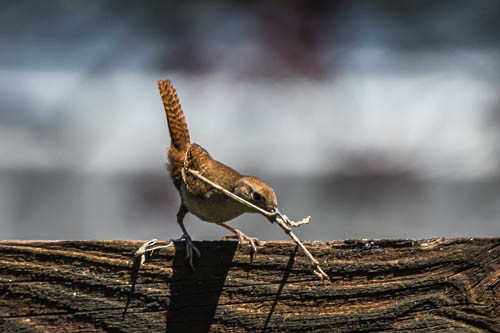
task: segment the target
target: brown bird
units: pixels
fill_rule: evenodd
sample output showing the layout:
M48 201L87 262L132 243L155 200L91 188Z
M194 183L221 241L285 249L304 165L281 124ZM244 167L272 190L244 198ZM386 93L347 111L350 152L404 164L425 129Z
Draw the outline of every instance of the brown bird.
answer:
M246 236L243 232L223 223L238 217L244 213L257 213L255 209L250 208L232 199L206 183L187 172L189 169L197 171L201 175L229 191L263 209L281 215L277 208L278 202L273 189L263 181L256 177L242 175L233 169L213 159L206 150L199 145L190 141L190 136L184 113L181 106L172 82L168 80L164 81L160 80L158 86L165 109L171 141L168 151L169 170L171 178L181 197L181 202L177 217L177 221L183 232L182 238L186 243L186 254L192 267L193 253L200 255L184 225L183 220L186 214L190 212L204 221L215 223L233 232L236 236L228 236L224 238L237 238L240 242L249 241L255 253L256 249L255 244L260 245L258 239Z

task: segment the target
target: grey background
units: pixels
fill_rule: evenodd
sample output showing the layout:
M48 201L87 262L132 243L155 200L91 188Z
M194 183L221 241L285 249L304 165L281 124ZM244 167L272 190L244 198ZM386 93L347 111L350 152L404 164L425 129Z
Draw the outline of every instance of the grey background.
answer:
M179 4L156 1L20 1L4 3L0 15L0 239L122 239L177 238L181 234L174 217L180 201L164 169L169 138L156 80L173 79L186 114L193 140L206 148L214 157L244 173L262 177L276 190L282 211L296 219L311 215L312 223L296 232L303 238L324 240L347 238L493 236L500 235L500 105L499 101L500 55L500 3L496 1L391 1L362 2L340 1L245 2L183 2ZM281 231L256 214L237 218L232 225L262 239L287 239ZM187 228L195 239L218 239L227 231L188 215Z

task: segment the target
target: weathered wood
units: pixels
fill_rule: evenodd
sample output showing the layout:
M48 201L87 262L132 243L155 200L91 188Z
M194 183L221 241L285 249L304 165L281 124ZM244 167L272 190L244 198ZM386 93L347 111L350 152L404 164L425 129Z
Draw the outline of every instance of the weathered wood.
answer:
M0 332L61 332L65 331L136 332L239 332L252 331L317 332L406 331L410 332L448 331L471 332L500 332L499 317L500 238L415 241L411 240L343 241L310 243L306 244L332 278L332 282L323 282L310 273L308 260L289 242L268 242L250 265L247 245L238 250L236 243L231 241L203 242L196 243L202 254L193 273L185 263L183 243L157 253L142 267L127 315L122 321L122 314L130 288L129 281L133 253L142 243L137 241L0 241Z

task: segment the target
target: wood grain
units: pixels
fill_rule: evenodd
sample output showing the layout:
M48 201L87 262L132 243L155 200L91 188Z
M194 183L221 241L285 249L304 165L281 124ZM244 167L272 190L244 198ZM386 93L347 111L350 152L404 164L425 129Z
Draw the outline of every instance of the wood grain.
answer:
M129 282L133 253L142 243L137 241L0 241L0 332L243 332L375 332L388 331L407 332L500 332L499 317L500 238L479 239L387 240L354 240L307 243L313 254L322 264L332 279L330 283L320 281L310 273L308 261L291 242L268 242L250 265L247 245L240 248L233 241L195 242L202 254L193 273L186 264L183 244L156 253L141 269L127 314L122 321L122 314L130 288Z

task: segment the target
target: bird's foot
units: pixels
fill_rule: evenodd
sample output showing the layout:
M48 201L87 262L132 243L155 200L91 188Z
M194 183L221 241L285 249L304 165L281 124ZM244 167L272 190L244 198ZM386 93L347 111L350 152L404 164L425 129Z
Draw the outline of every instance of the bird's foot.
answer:
M188 260L190 265L193 270L195 270L194 264L193 263L193 259L194 255L192 254L196 254L196 255L199 259L201 255L200 252L193 243L190 235L188 234L183 234L183 236L179 239L177 240L181 241L185 241L186 255L186 260Z
M255 255L257 252L257 246L262 246L266 243L262 241L261 242L258 238L252 237L250 237L246 235L242 232L240 230L234 229L234 231L235 235L231 235L223 236L222 240L223 239L235 239L239 240L240 244L246 241L248 241L250 244L252 250L252 254Z

